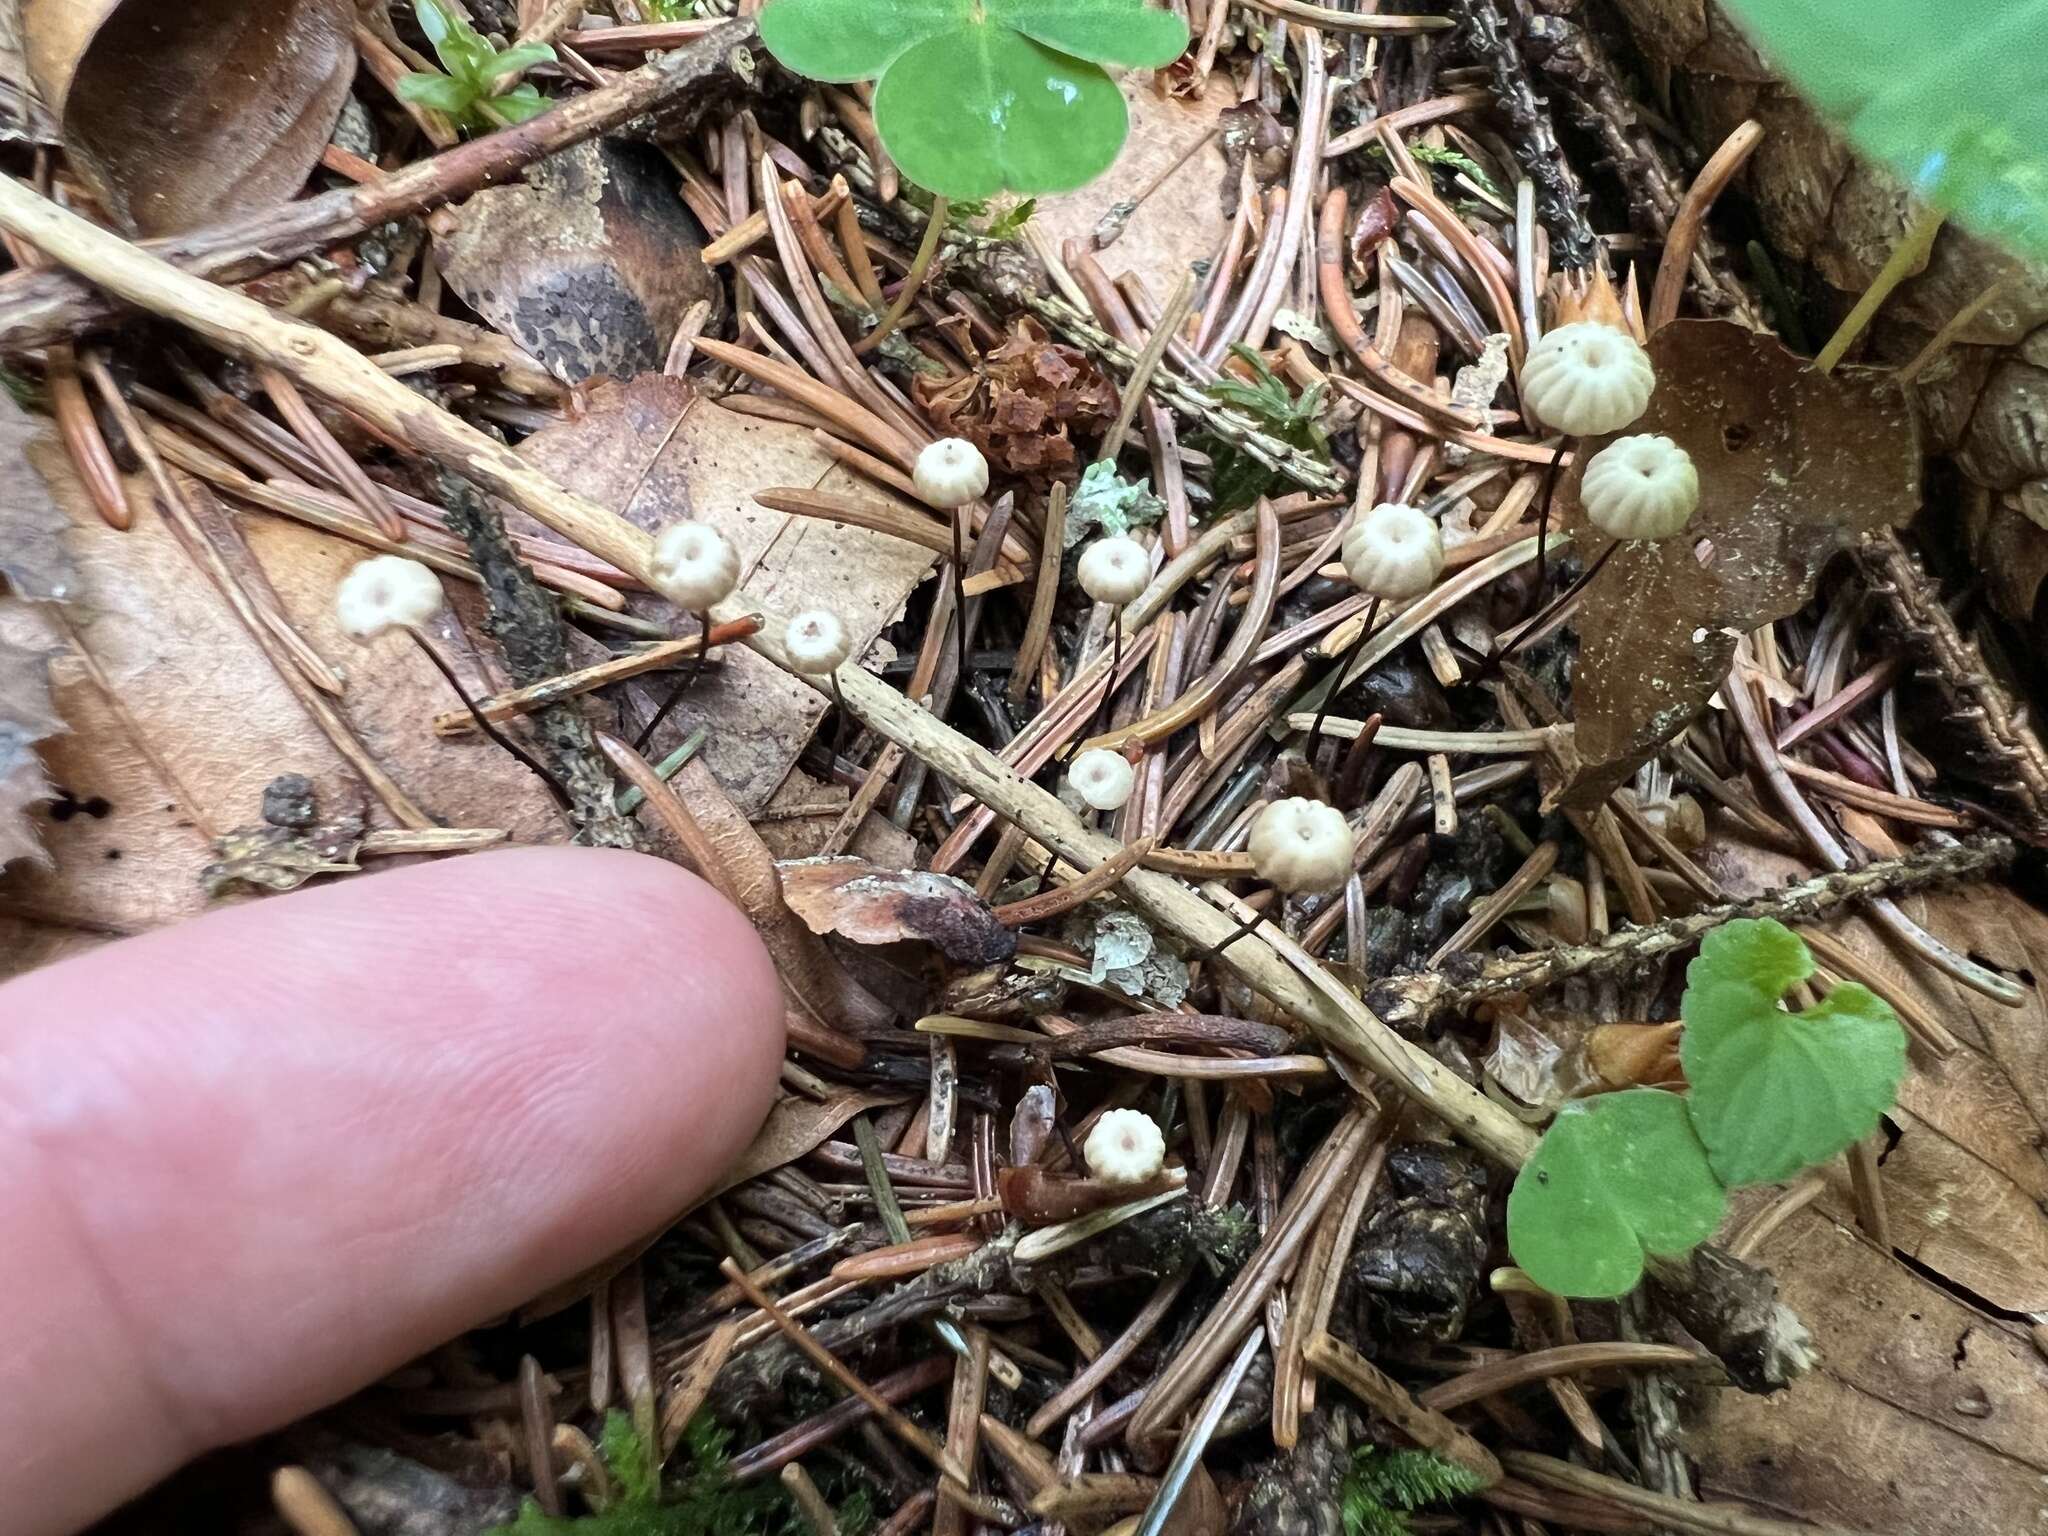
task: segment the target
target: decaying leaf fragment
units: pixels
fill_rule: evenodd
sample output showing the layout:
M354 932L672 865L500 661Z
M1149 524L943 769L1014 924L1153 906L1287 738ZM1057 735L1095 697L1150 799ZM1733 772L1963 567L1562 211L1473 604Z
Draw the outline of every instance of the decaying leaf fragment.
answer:
M29 821L33 807L53 794L36 751L36 742L63 730L63 724L51 702L45 657L0 638L0 870L14 860L24 858L46 863L49 859Z
M268 824L233 829L215 840L216 860L201 871L200 880L209 896L217 897L243 886L279 892L293 890L317 876L352 873L360 869L355 860L365 830L360 817L348 817L332 825L301 830Z
M357 66L351 31L355 8L348 0L189 0L170 6L144 0L22 0L22 41L30 75L61 127L69 165L84 176L115 221L148 236L188 229L228 213L287 201L302 187L332 132Z
M1011 337L987 356L979 372L932 384L930 376L920 375L913 388L919 402L944 429L974 442L1000 471L1043 481L1072 468L1079 458L1070 433L1102 430L1113 420L1119 404L1115 387L1090 358L1077 348L1053 341L1040 323L1026 316L1017 321Z
M479 192L450 212L436 237L436 250L450 283L467 303L562 378L576 383L601 374L624 379L659 370L685 311L701 298L717 301L718 285L696 256L702 239L694 220L676 197L668 170L645 146L609 138L564 150L532 166L523 182Z
M846 857L785 862L779 865L784 900L815 934L834 933L859 944L887 944L910 939L930 943L954 963L986 966L1005 960L1016 952L1016 934L998 923L970 885L952 876L922 871L881 869L862 859Z
M1829 556L1879 529L1906 521L1918 506L1921 456L1913 419L1900 393L1880 376L1850 372L1821 376L1772 338L1726 321L1679 321L1661 328L1647 346L1659 380L1647 411L1628 431L1668 436L1691 455L1700 476L1700 502L1691 525L1678 537L1617 548L1583 594L1578 621L1581 647L1574 699L1579 767L1554 798L1573 808L1594 808L1707 705L1727 674L1739 636L1799 610ZM1611 438L1585 440L1556 497L1563 521L1584 559L1595 560L1613 541L1590 527L1577 497L1582 468Z

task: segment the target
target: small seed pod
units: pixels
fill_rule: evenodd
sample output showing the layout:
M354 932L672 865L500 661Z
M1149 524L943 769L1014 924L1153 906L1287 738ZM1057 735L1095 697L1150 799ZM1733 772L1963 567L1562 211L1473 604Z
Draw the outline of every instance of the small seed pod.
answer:
M1698 473L1688 453L1668 437L1647 434L1619 437L1595 454L1587 465L1580 485L1580 499L1589 519L1601 532L1622 540L1657 540L1675 535L1685 527L1697 505L1699 494Z
M1556 430L1575 437L1618 432L1641 416L1655 386L1654 368L1643 348L1626 332L1597 322L1581 321L1551 329L1530 349L1520 379L1521 396L1529 412Z
M784 643L790 663L798 672L810 675L830 674L848 659L850 652L850 642L844 627L835 613L824 609L812 609L799 613L790 620L785 632Z
M343 632L364 643L394 628L416 629L441 608L445 595L437 575L425 564L402 556L387 554L363 560L352 568L337 587L336 612Z
M971 441L958 437L938 439L919 452L913 468L913 485L919 496L932 507L951 510L975 501L987 491L990 475L988 463L979 449Z
M1416 508L1398 503L1381 503L1359 518L1343 539L1340 558L1349 577L1360 590L1373 597L1398 601L1418 596L1435 585L1444 567L1442 536L1435 521Z
M1105 748L1091 748L1076 755L1068 770L1068 782L1083 802L1097 811L1114 811L1124 806L1132 794L1135 778L1133 766L1122 754Z
M1077 565L1077 575L1084 592L1092 600L1121 607L1136 599L1144 590L1150 579L1150 561L1143 545L1129 536L1119 535L1096 539L1084 551Z
M1091 1175L1106 1184L1139 1185L1157 1177L1163 1169L1165 1144L1161 1129L1148 1115L1135 1109L1111 1109L1100 1115L1084 1141L1083 1154Z
M1326 892L1340 888L1352 872L1353 838L1344 814L1327 803L1294 796L1265 806L1253 823L1248 847L1257 876L1287 894Z
M657 591L681 608L693 613L703 613L732 593L739 576L739 558L732 544L715 529L701 523L679 522L663 528L654 541L650 574Z

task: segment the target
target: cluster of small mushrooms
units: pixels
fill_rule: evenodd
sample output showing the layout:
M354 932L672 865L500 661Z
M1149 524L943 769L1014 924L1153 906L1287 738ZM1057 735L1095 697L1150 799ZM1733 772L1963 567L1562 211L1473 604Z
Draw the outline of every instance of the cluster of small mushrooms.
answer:
M1621 327L1589 318L1554 327L1530 349L1518 382L1526 417L1573 440L1622 432L1642 415L1655 386L1654 370L1646 351ZM1580 500L1593 526L1617 541L1666 539L1684 529L1698 503L1698 476L1689 455L1667 436L1640 434L1615 437L1589 460L1581 479ZM1338 658L1305 751L1312 765L1328 704L1344 685L1352 652L1370 636L1381 604L1416 600L1436 585L1446 562L1441 532L1429 509L1383 502L1360 514L1341 540L1341 564L1350 581L1371 599L1355 645ZM444 603L440 581L425 564L382 554L353 567L338 589L338 616L345 632L365 643L392 628L406 630L448 679L483 730L562 793L546 769L478 712L423 628ZM1249 825L1248 852L1256 876L1284 897L1327 893L1341 888L1353 869L1354 832L1342 811L1319 800L1291 796L1265 805ZM697 677L709 647L710 611L737 589L741 559L729 539L706 523L680 522L661 529L653 543L650 574L655 590L698 620L703 637L691 668L639 736L642 746ZM1109 608L1113 658L1107 705L1121 653L1123 610L1143 593L1152 577L1152 553L1137 539L1119 532L1094 539L1079 555L1076 578L1088 598ZM921 500L953 517L955 582L960 579L961 518L989 487L988 461L970 441L947 437L925 447L915 461L912 482ZM1160 1133L1142 1113L1115 1110L1100 1119L1084 1150L1090 1167L1110 1182L1141 1182L1159 1171ZM782 658L800 675L833 678L850 655L850 636L838 615L822 607L795 614L782 633ZM1115 812L1130 800L1135 766L1123 752L1096 746L1073 755L1066 779L1073 797L1093 812ZM1221 952L1263 918L1260 911L1208 952Z

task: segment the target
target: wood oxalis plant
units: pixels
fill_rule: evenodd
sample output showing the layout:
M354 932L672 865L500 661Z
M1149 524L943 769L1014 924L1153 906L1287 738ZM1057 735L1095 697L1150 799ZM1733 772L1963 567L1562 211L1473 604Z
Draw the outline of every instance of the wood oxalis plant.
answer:
M1156 69L1174 61L1188 45L1188 29L1179 17L1136 0L775 0L760 13L760 36L777 61L799 74L826 82L876 81L873 106L876 131L905 177L946 199L979 199L1006 191L1027 194L1061 192L1084 185L1111 166L1126 134L1129 120L1121 91L1102 66Z
M1774 919L1729 922L1706 937L1687 974L1680 1055L1689 1093L1637 1088L1574 1101L1563 1108L1518 1176L1508 1203L1508 1238L1515 1261L1537 1284L1561 1296L1604 1297L1625 1294L1641 1280L1646 1256L1678 1256L1712 1235L1721 1220L1731 1187L1777 1181L1831 1159L1871 1132L1894 1100L1905 1062L1905 1036L1890 1006L1854 982L1835 985L1816 1005L1789 1012L1782 999L1815 972L1811 953L1799 937Z

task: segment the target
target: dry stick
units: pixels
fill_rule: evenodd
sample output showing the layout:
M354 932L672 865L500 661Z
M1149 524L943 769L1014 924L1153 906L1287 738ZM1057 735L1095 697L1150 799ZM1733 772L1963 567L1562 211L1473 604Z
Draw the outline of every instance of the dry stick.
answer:
M1753 119L1744 121L1727 137L1695 177L1680 204L1665 242L1644 323L1647 334L1652 334L1676 318L1693 257L1708 211L1760 143L1765 130Z
M1450 30L1456 23L1448 17L1420 15L1372 15L1337 10L1299 0L1240 0L1247 8L1308 26L1334 32L1379 35L1411 35Z
M667 103L690 118L711 110L730 92L752 88L757 71L752 22L735 22L596 91L572 98L530 122L484 136L362 186L346 187L151 243L151 254L201 275L237 280L261 274L377 227L511 179L536 160L597 135ZM50 343L118 313L118 307L68 271L44 271L0 277L0 350L12 353Z
M1050 635L1059 591L1061 564L1064 552L1068 494L1064 481L1056 481L1049 493L1036 578L1025 628L1018 646L1007 693L1013 708L1022 708Z
M258 365L255 376L289 427L348 497L383 536L397 543L407 539L406 526L383 494L309 406L291 379L273 366Z
M1557 1376L1598 1369L1624 1368L1654 1370L1685 1368L1711 1375L1723 1369L1715 1356L1676 1345L1619 1341L1569 1344L1523 1353L1460 1374L1415 1395L1421 1406L1445 1413L1472 1402Z
M1846 1528L1815 1525L1754 1515L1725 1504L1701 1504L1646 1490L1635 1485L1540 1454L1512 1449L1501 1452L1500 1462L1505 1471L1543 1486L1585 1495L1653 1517L1656 1524L1673 1529L1705 1533L1709 1536L1862 1536Z
M313 1475L302 1466L280 1467L273 1475L271 1485L272 1501L279 1515L298 1536L360 1536L359 1530L345 1510Z
M491 721L509 720L532 711L693 657L700 649L700 636L692 635L663 642L526 686L487 696L477 701L477 711ZM747 618L714 626L707 636L713 645L733 643L750 635L760 628L758 618ZM449 712L435 716L432 723L437 734L451 736L464 734L473 729L473 717L467 713Z
M794 1346L837 1383L863 1401L897 1438L931 1462L944 1476L965 1486L969 1475L950 1452L878 1394L769 1296L730 1256L721 1262L721 1270Z
M129 300L190 325L237 355L263 357L519 507L576 544L644 582L651 578L651 538L614 512L565 489L500 443L424 399L337 340L173 268L27 190L13 179L0 178L0 223ZM1267 943L1234 944L1228 961L1248 983L1315 1030L1326 1044L1374 1068L1496 1161L1517 1168L1534 1147L1535 1134L1420 1048L1394 1034L1355 997L1322 986L1298 965L1320 970L1307 956L1289 960ZM1085 826L1053 796L856 665L837 673L845 704L864 724L926 762L1079 868L1114 856L1119 844ZM1224 935L1232 921L1179 880L1138 867L1124 877L1124 891L1140 912L1198 948ZM720 621L744 617L758 606L740 592L713 613ZM747 643L785 665L778 636L765 629Z
M1255 1326L1227 1369L1219 1376L1191 1425L1182 1436L1152 1498L1139 1520L1132 1536L1160 1536L1231 1403L1264 1344L1267 1334L1262 1326Z
M1923 205L1913 218L1878 273L1816 357L1812 366L1822 375L1831 372L1897 286L1923 266L1946 217L1946 211L1934 205Z
M1486 1486L1499 1482L1502 1468L1495 1455L1442 1413L1422 1406L1406 1389L1344 1342L1324 1332L1310 1339L1303 1350L1307 1361L1316 1371L1339 1382L1403 1434L1421 1446L1474 1472Z
M1102 440L1105 458L1113 464L1116 454L1133 422L1154 374L1184 321L1195 292L1195 278L1191 269L1183 272L1126 381L1119 413L1111 429Z

